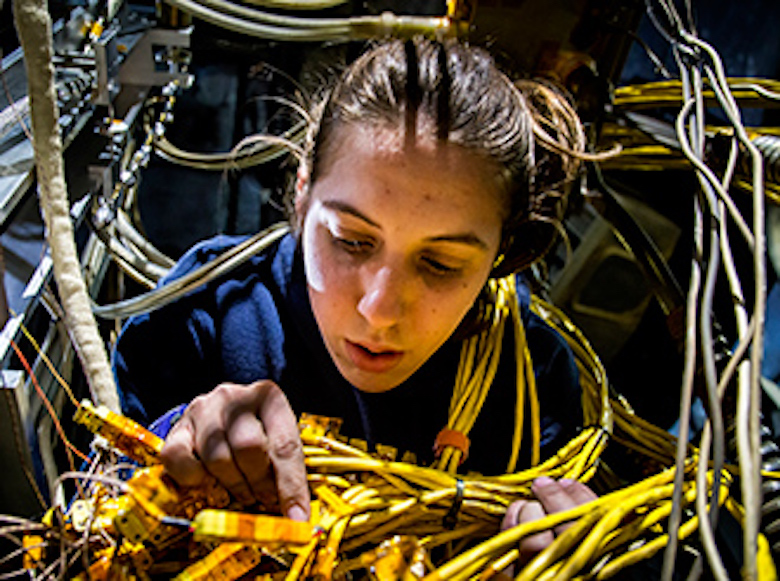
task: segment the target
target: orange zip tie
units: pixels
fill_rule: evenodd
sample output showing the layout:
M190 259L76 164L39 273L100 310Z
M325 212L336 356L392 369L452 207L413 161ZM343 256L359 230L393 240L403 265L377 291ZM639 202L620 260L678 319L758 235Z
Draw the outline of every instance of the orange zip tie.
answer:
M464 462L468 456L470 445L470 439L462 432L445 427L437 435L434 445L434 452L437 458L441 455L445 446L451 446L459 450L462 454L460 465Z

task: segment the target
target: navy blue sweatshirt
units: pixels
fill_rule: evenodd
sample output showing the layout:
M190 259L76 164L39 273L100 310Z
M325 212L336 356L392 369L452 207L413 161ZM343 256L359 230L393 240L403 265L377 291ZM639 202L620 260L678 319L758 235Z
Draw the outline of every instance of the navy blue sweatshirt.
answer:
M297 415L303 412L342 418L342 434L367 441L368 445L383 444L414 453L423 465L433 461L432 443L445 424L462 343L451 337L411 378L388 392L373 394L358 391L341 376L328 354L310 307L301 255L295 236L289 235L225 276L152 313L130 318L120 335L112 358L124 412L144 424L224 382L248 384L260 379L271 379L281 386ZM528 309L529 295L526 287L519 285L521 309L536 377L542 415L542 456L552 455L575 434L582 420L581 395L574 358L564 340ZM462 469L488 474L503 474L510 454L514 420L516 385L513 336L508 327L496 378L470 436L472 449ZM200 243L186 253L162 283L182 276L211 260L241 239L219 237ZM526 467L530 457L530 431L526 420L519 468Z

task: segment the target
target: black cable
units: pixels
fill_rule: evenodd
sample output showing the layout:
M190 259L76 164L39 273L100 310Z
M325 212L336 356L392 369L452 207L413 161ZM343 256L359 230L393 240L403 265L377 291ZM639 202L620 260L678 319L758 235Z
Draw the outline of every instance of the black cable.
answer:
M671 31L666 28L658 18L652 6L652 0L645 0L646 12L651 21L656 29L669 44L678 52L691 56L696 55L697 51L693 50L682 41L680 37L679 32L675 30ZM676 13L670 15L669 8L662 3L662 7L664 7L666 14L670 21L675 20ZM677 15L676 19L680 27L682 27L682 23Z
M676 45L679 41L673 37L671 33L667 30L659 20L652 6L652 0L645 0L646 12L651 21L656 29L664 38L668 42L672 45Z

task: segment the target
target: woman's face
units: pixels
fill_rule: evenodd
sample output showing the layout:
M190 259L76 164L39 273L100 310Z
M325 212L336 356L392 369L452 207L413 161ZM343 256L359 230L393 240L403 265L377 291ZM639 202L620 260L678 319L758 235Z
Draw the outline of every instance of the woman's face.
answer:
M411 376L451 335L483 289L499 247L504 211L504 200L494 166L454 145L404 149L389 132L342 128L318 178L299 207L305 207L301 234L310 302L324 342L339 371L352 385L365 392L382 392L394 388Z

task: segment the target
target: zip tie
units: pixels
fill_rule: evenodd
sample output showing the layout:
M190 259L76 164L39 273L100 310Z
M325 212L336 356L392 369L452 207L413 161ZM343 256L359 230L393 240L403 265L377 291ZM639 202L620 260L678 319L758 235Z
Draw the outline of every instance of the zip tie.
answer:
M468 456L470 445L470 440L466 435L459 431L450 429L445 427L438 434L434 443L434 453L437 458L440 456L446 446L451 446L459 450L462 454L460 465L464 462Z
M464 480L458 479L456 483L456 494L450 507L449 510L442 520L443 527L450 530L454 529L458 520L458 514L461 508L464 495L465 485Z

